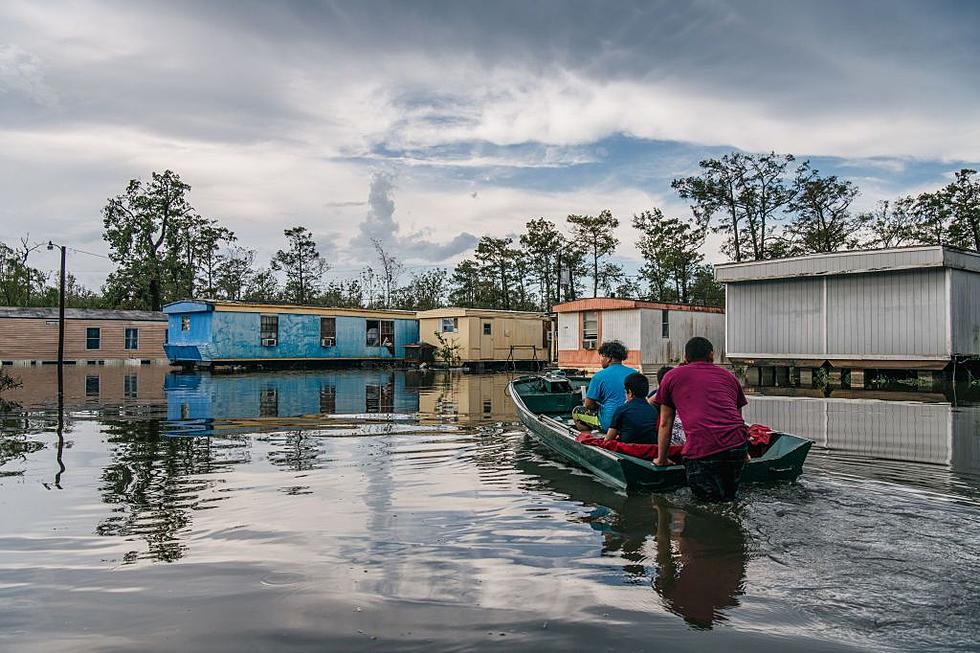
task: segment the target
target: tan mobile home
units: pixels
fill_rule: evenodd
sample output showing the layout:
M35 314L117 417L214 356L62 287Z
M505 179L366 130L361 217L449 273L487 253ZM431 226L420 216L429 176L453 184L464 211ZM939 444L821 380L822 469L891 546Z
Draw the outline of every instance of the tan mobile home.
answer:
M512 367L526 369L537 369L549 362L549 337L551 321L546 313L451 307L418 312L420 342L440 347L439 337L458 346L460 361L464 368L476 369Z
M166 363L164 347L167 328L167 317L162 313L143 311L86 309L65 309L65 361L73 363L101 362ZM57 363L59 317L57 308L0 307L0 360L4 364Z

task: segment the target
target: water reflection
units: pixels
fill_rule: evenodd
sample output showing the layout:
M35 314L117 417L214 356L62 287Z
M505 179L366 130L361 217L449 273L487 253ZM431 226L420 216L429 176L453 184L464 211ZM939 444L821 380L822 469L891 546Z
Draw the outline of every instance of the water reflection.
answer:
M68 411L93 410L104 412L122 409L132 412L141 408L160 406L165 403L164 390L164 381L173 369L163 365L149 365L135 366L118 364L114 365L65 365L64 370L64 409ZM42 365L23 367L4 367L5 372L21 382L21 386L4 392L4 398L28 409L47 408L57 410L57 365Z
M202 509L200 495L218 480L208 475L227 470L231 465L249 462L249 449L243 441L213 441L208 438L166 438L160 420L105 420L102 430L110 446L111 458L102 468L99 489L103 503L112 506L110 514L99 522L95 529L96 533L103 536L139 537L146 542L146 551L131 550L124 557L124 562L132 562L143 557L164 562L174 562L185 554L188 547L180 533L189 526L191 511Z
M666 610L680 617L693 628L711 629L714 624L725 621L729 612L740 605L738 597L744 593L748 555L747 538L739 514L728 509L713 509L679 501L663 495L625 495L612 490L575 470L556 463L521 457L515 462L521 470L540 480L535 489L547 489L590 506L591 513L574 518L588 523L603 534L602 555L619 557L625 581L635 584L650 584Z
M0 649L130 650L201 649L473 650L482 648L643 650L664 642L680 650L970 650L975 648L980 517L967 482L943 495L912 486L916 477L942 478L970 465L971 409L914 403L842 402L854 409L797 398L752 398L750 417L815 437L822 446L798 484L748 490L738 513L701 509L682 490L663 497L621 495L533 446L514 422L504 375L484 377L376 370L160 376L158 398L151 401L155 370L137 367L135 384L120 376L99 376L100 397L117 381L122 395L115 407L79 401L59 425L49 409L6 415L0 440L0 478ZM899 464L877 456L907 455L937 464L900 463L901 472L881 483L880 469ZM76 393L84 394L86 373L79 375Z
M956 471L980 475L980 406L954 406L950 403L922 403L914 401L889 401L876 399L817 398L793 396L769 396L753 395L744 411L747 420L813 439L819 447L870 458L945 465Z

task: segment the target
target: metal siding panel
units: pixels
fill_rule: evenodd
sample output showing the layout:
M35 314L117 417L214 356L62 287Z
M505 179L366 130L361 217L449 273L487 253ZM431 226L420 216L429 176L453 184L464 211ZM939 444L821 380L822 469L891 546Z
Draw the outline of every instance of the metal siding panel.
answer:
M640 318L638 309L625 310L600 311L601 337L602 341L619 340L631 351L639 351L641 347L640 336Z
M822 300L821 279L786 279L730 285L729 318L729 335L731 342L727 343L727 352L758 354L810 355L818 353L822 346L822 329L820 315Z
M958 270L952 270L951 282L952 334L952 353L960 355L980 355L980 274Z
M829 354L834 357L881 355L945 356L945 273L940 267L918 270L842 276L828 278Z
M571 313L558 313L558 350L579 350L579 328L580 312L573 312Z

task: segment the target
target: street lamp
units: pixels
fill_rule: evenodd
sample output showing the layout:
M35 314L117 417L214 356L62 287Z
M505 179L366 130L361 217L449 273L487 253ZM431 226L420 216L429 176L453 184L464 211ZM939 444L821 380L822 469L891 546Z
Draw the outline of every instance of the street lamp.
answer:
M65 326L65 303L66 249L65 245L55 245L50 239L47 248L50 251L56 247L60 249L60 270L59 293L59 329L58 352L58 389L59 409L62 404L64 391L63 376L64 354Z

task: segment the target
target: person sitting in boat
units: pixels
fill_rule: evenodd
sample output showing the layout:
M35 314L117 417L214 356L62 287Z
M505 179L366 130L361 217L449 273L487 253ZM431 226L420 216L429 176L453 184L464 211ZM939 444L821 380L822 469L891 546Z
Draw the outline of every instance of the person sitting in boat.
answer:
M605 436L605 440L618 440L625 443L648 444L657 444L657 430L658 412L646 399L649 388L649 382L646 376L640 373L631 373L624 381L625 396L627 401L618 407L613 414L610 425Z
M670 446L682 446L686 440L681 419L675 412L674 423L671 433ZM671 370L675 368L671 366L663 366L656 372L658 387L663 383L664 376ZM657 390L653 390L648 393L647 398L652 406L659 412L659 407L653 400Z
M697 499L716 502L733 501L737 493L741 472L747 460L748 430L740 411L747 403L742 387L733 374L714 364L714 349L710 341L702 337L693 337L685 345L685 364L666 373L653 401L660 406L661 416L658 437L659 452L654 464L660 466L669 464L666 455L676 413L683 417L686 440L683 450L688 484Z
M594 374L589 384L582 407L575 408L571 414L579 431L591 431L597 428L605 432L609 429L614 411L626 402L624 378L637 371L624 365L628 352L625 346L620 341L607 341L600 345L598 352L602 369Z

